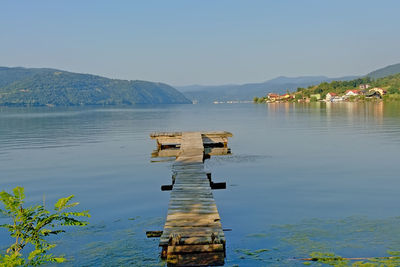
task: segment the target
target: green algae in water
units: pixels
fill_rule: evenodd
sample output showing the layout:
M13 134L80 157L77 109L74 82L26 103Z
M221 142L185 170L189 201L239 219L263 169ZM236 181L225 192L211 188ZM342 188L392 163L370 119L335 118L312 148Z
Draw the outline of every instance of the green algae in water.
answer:
M303 262L307 265L312 265L312 262L317 262L313 265L322 266L329 266L342 267L346 266L355 267L385 267L383 266L392 267L400 266L400 257L390 257L372 258L358 259L356 258L352 259L348 259L338 256L333 253L314 252L309 255L312 257L311 262ZM395 254L400 254L400 252L392 252Z
M260 253L269 251L269 249L259 249L257 250L256 250L253 252L259 254Z
M63 249L67 248L67 257L69 261L59 266L165 266L165 262L159 258L158 239L150 239L145 236L145 229L157 229L162 227L163 222L163 218L141 218L135 217L135 220L124 219L113 221L107 224L105 223L95 224L84 229L69 233L65 237L62 241L59 241L59 249ZM79 247L78 251L75 249Z
M245 237L254 238L263 238L267 237L267 234L263 233L256 233L252 234L249 234Z
M366 217L350 217L342 220L306 220L298 224L293 225L275 226L272 228L280 235L281 245L297 250L296 256L307 255L315 251L330 252L335 251L361 253L363 250L369 253L379 251L382 255L388 248L397 251L400 247L400 228L399 230L400 221L399 217L384 219L369 219ZM298 245L305 242L308 245Z
M338 220L308 219L295 224L268 226L256 233L246 235L234 242L227 236L227 251L226 266L238 265L243 266L351 266L357 267L382 266L400 266L400 261L398 257L400 253L400 217L384 219L370 219L366 217L350 217ZM70 261L60 266L164 266L165 262L159 258L158 239L148 239L145 234L146 230L162 229L164 218L160 217L152 218L138 218L134 220L123 219L118 222L96 224L75 232L67 233L63 239L58 242L61 253L65 253ZM342 258L354 258L363 256L369 260L345 260ZM304 261L300 259L314 257L315 261ZM231 247L241 243L241 248ZM386 258L370 258L368 257L388 257Z
M302 266L306 265L317 266L352 266L356 267L379 266L400 266L400 262L396 257L400 247L400 217L395 217L383 219L373 219L363 216L354 216L341 219L308 219L296 224L291 224L268 226L264 229L259 229L261 233L266 233L264 238L248 238L258 234L249 234L241 239L245 248L235 249L227 252L227 261L233 263L237 261L247 266L257 265L268 266ZM269 250L267 253L255 254L255 246L262 246ZM303 261L299 259L315 257L315 261ZM369 258L361 260L347 260L343 258ZM229 238L226 243L229 244ZM392 254L393 258L389 258Z
M264 252L268 252L270 250L266 249L261 249L253 250L253 251L249 249L236 249L235 252L241 254L239 257L241 259L246 259L247 257L252 259L255 260L263 260L260 258L260 254Z

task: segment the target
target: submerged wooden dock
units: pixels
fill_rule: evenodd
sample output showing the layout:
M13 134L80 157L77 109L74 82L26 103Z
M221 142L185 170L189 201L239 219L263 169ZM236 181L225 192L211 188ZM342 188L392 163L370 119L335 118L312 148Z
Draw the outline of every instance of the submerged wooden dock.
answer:
M160 239L159 246L163 248L161 256L167 260L168 265L183 266L198 266L223 265L225 257L225 246L226 242L217 207L211 189L224 188L226 183L214 183L211 179L211 174L206 172L204 168L204 160L213 154L213 149L217 149L217 154L230 154L227 144L228 138L233 135L228 132L176 132L172 133L154 133L150 136L158 142L158 153L153 153L153 156L168 155L177 157L172 167L172 185L163 186L164 190L171 190L170 199L166 221ZM169 153L162 153L163 150L170 150Z

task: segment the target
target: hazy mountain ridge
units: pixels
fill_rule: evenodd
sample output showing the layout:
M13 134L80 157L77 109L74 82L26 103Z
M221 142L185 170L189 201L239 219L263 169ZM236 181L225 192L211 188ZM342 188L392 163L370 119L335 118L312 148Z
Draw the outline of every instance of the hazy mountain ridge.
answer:
M89 74L74 73L55 69L15 68L0 67L0 105L31 105L35 106L52 105L59 106L82 105L119 105L142 104L173 104L190 103L190 101L181 93L174 88L166 84L135 80L135 81L112 79Z
M356 76L350 76L335 78L331 78L324 76L307 76L293 77L279 76L279 77L260 83L250 83L238 85L228 85L206 86L197 85L177 87L176 88L185 94L184 95L193 101L197 101L201 103L209 103L215 101L227 101L231 100L242 101L250 101L255 96L265 95L271 92L280 93L285 93L287 90L292 91L300 87L305 87L325 82L330 82L336 80L351 80L358 77Z
M282 94L288 91L294 91L298 88L306 87L314 85L318 85L324 82L341 81L350 81L362 77L370 77L374 79L380 78L400 73L400 63L375 70L366 75L354 76L347 76L334 78L330 78L325 76L308 76L290 77L282 76L260 83L235 84L227 85L218 85L206 86L200 85L176 86L185 96L193 101L197 101L201 103L209 103L215 101L227 101L231 100L246 101L250 101L254 97L264 96L272 92Z

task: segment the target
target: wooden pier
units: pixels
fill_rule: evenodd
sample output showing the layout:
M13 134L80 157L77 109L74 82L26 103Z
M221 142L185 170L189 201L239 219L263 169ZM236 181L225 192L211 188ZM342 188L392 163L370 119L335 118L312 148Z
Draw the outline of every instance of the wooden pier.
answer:
M211 189L225 188L225 183L214 183L211 179L211 174L205 171L203 161L213 153L213 149L218 149L217 155L230 154L227 144L228 138L233 134L226 132L175 132L173 133L153 133L150 137L157 140L158 152L153 152L152 156L175 156L176 159L172 167L172 185L162 186L163 190L171 190L168 212L165 224L160 239L159 245L162 249L162 258L166 259L169 266L200 266L223 265L225 256L225 238L216 204ZM163 149L168 151L171 153L163 153Z

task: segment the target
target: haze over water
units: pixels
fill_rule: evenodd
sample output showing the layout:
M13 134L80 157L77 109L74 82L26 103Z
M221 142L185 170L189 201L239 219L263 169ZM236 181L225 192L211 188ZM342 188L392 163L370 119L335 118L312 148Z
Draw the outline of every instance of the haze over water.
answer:
M263 105L248 104L137 106L121 108L110 107L38 108L0 108L0 188L9 191L16 186L24 186L28 203L41 203L44 197L49 207L58 199L74 193L81 209L91 210L90 227L62 235L55 253L64 253L72 261L64 265L79 266L108 265L159 265L158 239L146 239L145 230L162 230L169 199L169 192L160 192L160 186L171 182L171 162L151 162L151 152L157 145L148 135L154 131L186 131L223 130L232 132L235 136L228 141L233 155L213 157L205 162L216 182L227 181L227 190L213 190L223 227L233 229L226 233L227 245L227 265L237 264L244 266L264 265L284 261L286 265L303 265L299 261L287 260L293 257L306 257L314 250L332 250L348 257L385 256L386 250L400 250L399 230L393 231L392 225L398 225L400 189L400 116L398 103L333 103L295 104L284 103ZM319 238L306 237L321 247L298 248L303 244L309 244L304 235L310 227L319 231ZM4 247L11 242L6 231L0 230L0 248ZM354 229L361 229L361 235L349 237ZM255 256L245 252L268 249ZM293 239L293 233L301 235L302 239Z

